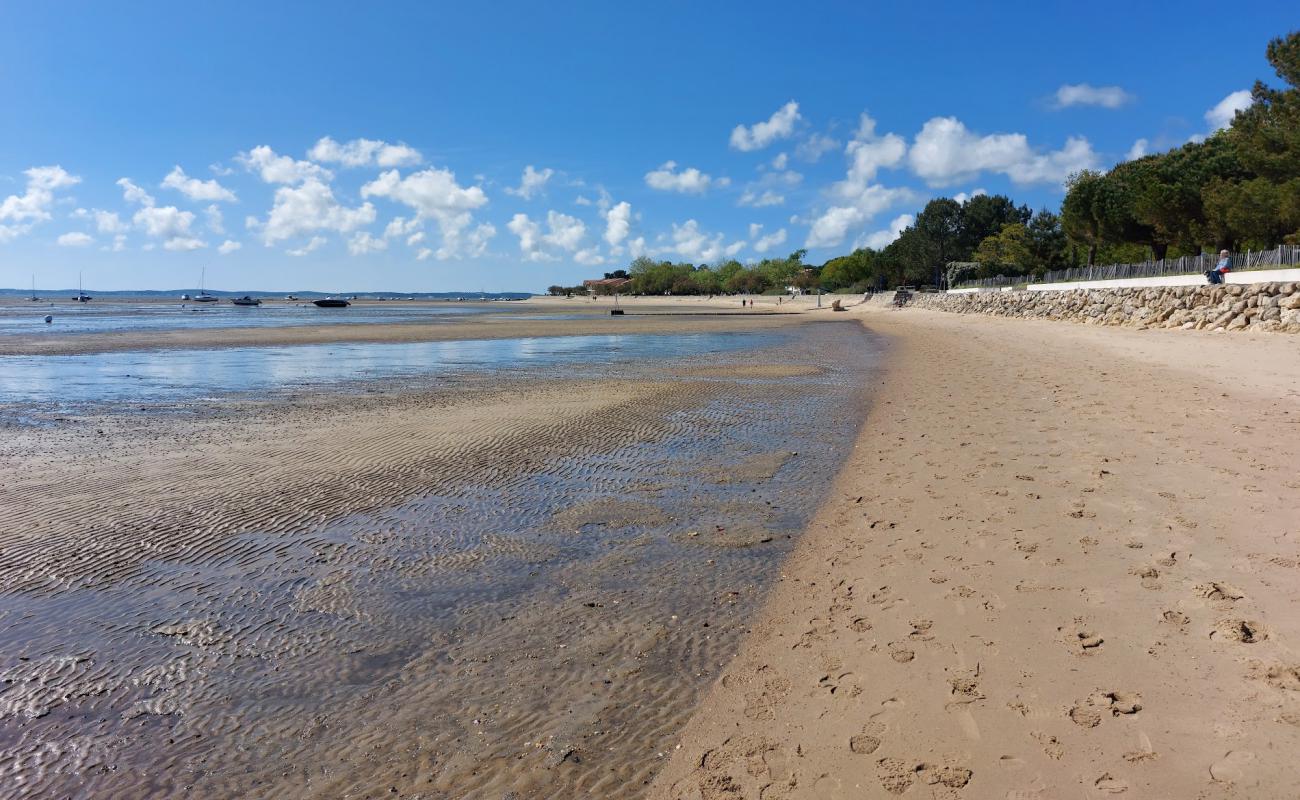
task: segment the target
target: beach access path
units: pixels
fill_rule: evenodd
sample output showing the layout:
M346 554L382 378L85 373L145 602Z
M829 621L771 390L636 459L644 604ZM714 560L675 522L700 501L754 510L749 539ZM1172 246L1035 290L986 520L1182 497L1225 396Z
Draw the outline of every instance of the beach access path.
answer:
M1292 337L1131 330L869 307L852 311L892 342L872 411L823 508L802 539L739 652L699 707L649 794L655 798L1050 798L1098 796L1228 798L1292 797L1300 778L1300 524L1300 350Z

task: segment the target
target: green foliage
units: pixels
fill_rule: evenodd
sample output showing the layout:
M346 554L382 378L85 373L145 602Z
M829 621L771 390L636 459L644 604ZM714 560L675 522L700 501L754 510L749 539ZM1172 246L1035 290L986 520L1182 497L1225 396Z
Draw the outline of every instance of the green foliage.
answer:
M992 269L1001 274L1023 275L1032 270L1031 241L1025 224L1012 222L1004 224L998 233L984 239L974 253L973 260L980 263L987 271Z
M1300 31L1268 43L1267 59L1290 88L1275 89L1257 81L1252 92L1253 105L1238 113L1230 127L1201 141L1118 165L1106 174L1084 172L1072 177L1062 208L1063 230L1072 244L1087 248L1091 264L1100 249L1139 246L1152 258L1165 258L1170 248L1188 254L1221 248L1268 248L1280 243L1300 241L1300 217L1295 210L1300 168Z

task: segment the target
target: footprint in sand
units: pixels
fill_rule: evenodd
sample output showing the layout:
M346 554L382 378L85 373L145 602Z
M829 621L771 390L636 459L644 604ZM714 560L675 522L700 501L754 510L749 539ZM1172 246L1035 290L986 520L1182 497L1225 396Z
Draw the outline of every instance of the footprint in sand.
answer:
M1234 619L1225 619L1219 621L1211 632L1209 637L1217 641L1228 641L1246 644L1254 644L1266 640L1269 635L1268 630L1260 623L1252 620Z
M934 764L919 762L911 762L896 758L882 758L877 763L877 774L882 787L891 794L902 794L917 781L930 786L940 785L952 789L962 788L968 784L974 775L971 769L949 762Z
M1133 567L1129 573L1140 578L1140 582L1142 587L1149 590L1155 590L1161 588L1161 584L1159 581L1160 572L1154 567L1150 566Z
M890 656L895 662L902 663L907 663L911 661L915 658L915 652L896 643L890 642L888 646L890 650Z
M1210 775L1216 782L1225 783L1241 783L1250 775L1256 756L1250 751L1230 751L1221 759L1210 766Z
M1069 712L1070 719L1082 727L1091 728L1099 725L1104 715L1108 713L1112 716L1137 714L1142 708L1141 697L1138 693L1121 691L1099 691L1093 693L1085 702L1077 703Z
M1228 605L1245 597L1244 592L1230 584L1219 582L1211 582L1195 586L1195 592L1202 597L1213 602Z
M881 745L886 728L882 723L872 722L864 726L860 734L851 737L849 744L850 749L853 753L865 755L874 753Z

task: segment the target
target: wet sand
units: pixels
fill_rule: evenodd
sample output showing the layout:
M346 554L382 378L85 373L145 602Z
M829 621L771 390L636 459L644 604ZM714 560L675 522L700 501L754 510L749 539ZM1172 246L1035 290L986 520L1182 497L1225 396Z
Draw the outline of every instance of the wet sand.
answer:
M615 334L709 333L735 330L742 325L746 330L778 328L791 322L791 314L773 315L773 311L792 312L807 308L810 302L777 305L772 298L759 298L759 307L752 310L740 309L738 299L687 299L676 303L652 298L619 299L619 306L627 311L627 316L610 316L613 298L538 298L528 301L483 304L487 311L451 321L330 324L331 317L343 320L352 309L321 309L318 324L270 327L182 328L166 330L112 331L92 334L64 333L42 330L0 338L0 355L68 355L133 350L267 346L357 342L376 343L421 342L549 336L577 336ZM385 304L359 302L355 308L378 308ZM464 307L478 304L437 304L431 308ZM419 309L418 303L400 305L403 310ZM694 311L700 316L681 317Z
M648 794L653 798L1054 798L1069 797L1290 798L1300 784L1300 519L1300 353L1291 337L1102 329L1064 324L863 308L860 319L891 340L883 384L851 456L818 515L798 544L740 653L710 690Z
M379 797L641 797L703 691L733 654L749 618L840 464L863 413L879 343L857 324L789 324L778 344L648 363L593 365L566 374L487 373L444 384L401 380L267 397L235 396L134 409L90 407L6 423L0 449L0 577L0 771L7 777L2 796Z

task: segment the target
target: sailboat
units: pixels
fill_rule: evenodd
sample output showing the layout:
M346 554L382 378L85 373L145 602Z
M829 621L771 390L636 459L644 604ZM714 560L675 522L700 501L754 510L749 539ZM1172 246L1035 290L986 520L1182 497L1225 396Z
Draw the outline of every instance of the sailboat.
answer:
M199 293L193 296L192 301L200 303L214 303L220 301L217 297L209 294L204 290L205 274L207 268L203 267L201 274L200 288Z
M39 301L42 299L35 293L34 273L32 276L32 292L29 298L30 301L35 302Z
M82 285L82 273L79 271L79 289L77 294L74 299L79 302L84 303L89 301L93 298L83 292Z

